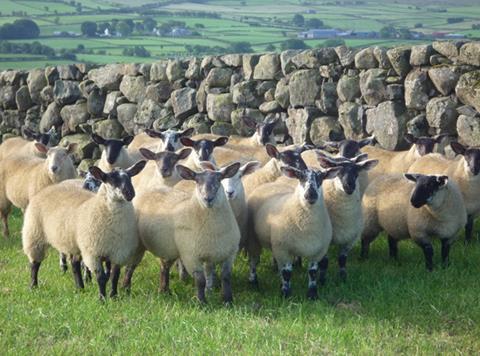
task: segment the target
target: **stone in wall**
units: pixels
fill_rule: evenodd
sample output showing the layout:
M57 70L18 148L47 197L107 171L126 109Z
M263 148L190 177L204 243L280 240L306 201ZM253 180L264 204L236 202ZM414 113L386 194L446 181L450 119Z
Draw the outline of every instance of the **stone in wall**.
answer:
M369 135L373 134L382 147L389 150L396 150L404 148L404 135L406 131L406 124L408 120L408 115L405 107L402 103L390 101L384 101L375 108L370 109L366 111L366 118L367 122L366 129Z
M318 72L312 69L308 70L300 70L295 72L291 77L289 83L289 88L290 104L294 107L299 107L314 106L316 100L319 97L321 88L321 78Z

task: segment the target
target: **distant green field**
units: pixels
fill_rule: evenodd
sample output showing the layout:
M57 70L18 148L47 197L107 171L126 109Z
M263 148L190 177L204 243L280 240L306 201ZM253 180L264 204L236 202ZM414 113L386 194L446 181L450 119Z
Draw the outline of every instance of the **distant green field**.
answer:
M75 6L66 3L38 0L1 0L0 25L20 18L11 16L12 11L25 11L40 27L40 37L38 41L59 51L63 49L72 50L83 44L87 50L92 50L94 54L78 54L77 60L104 63L119 61L151 61L156 59L185 54L185 45L219 46L225 48L235 42L246 41L250 43L255 51L262 52L268 44L274 44L278 51L281 43L287 39L294 38L303 29L292 26L291 20L294 14L302 14L306 20L314 18L322 20L326 26L337 29L363 31L378 31L389 24L399 28L403 27L428 34L434 32L448 32L466 34L467 36L480 38L480 30L473 30L472 25L480 23L480 3L473 0L447 0L441 3L428 0L419 1L401 0L394 1L368 0L362 5L334 5L333 2L319 1L306 2L287 0L211 0L203 3L193 2L169 3L155 10L170 11L173 15L155 14L152 10L153 18L160 24L173 20L185 22L186 26L200 33L200 37L175 38L133 35L127 38L87 38L83 37L67 38L54 37L54 33L62 31L80 34L82 21L93 21L97 23L110 22L114 19L120 20L131 19L136 22L144 19L139 10L131 13L120 13L109 11L126 5L131 6L154 3L160 4L167 1L87 0L78 0L82 4L83 12L78 13ZM423 42L389 39L346 39L346 43L351 46L365 46L375 44L386 46L391 46L402 43L421 43ZM41 59L13 63L0 53L0 69L10 68L13 64L17 68L26 68L43 65ZM151 58L125 57L121 54L124 49L137 45L144 46L151 54ZM185 11L209 12L219 14L220 18L186 16ZM449 17L464 17L464 22L450 24L446 23ZM305 40L309 46L313 47L326 41L323 39ZM14 42L32 42L32 40L18 40ZM432 11L445 8L446 12ZM422 24L422 28L416 28L416 24ZM316 12L308 15L307 10ZM97 53L105 50L105 54ZM96 8L102 9L101 14Z

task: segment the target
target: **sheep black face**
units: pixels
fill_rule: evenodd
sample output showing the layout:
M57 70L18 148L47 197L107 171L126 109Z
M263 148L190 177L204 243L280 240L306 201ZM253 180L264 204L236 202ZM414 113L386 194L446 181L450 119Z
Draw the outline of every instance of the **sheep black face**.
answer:
M339 155L348 158L354 158L360 153L360 149L365 146L374 144L376 141L374 137L372 137L357 141L348 139L336 142L332 141L326 142L325 146L329 146L338 150Z
M451 147L456 154L460 154L464 156L465 160L472 175L477 176L480 172L480 148L469 148L464 146L457 142L450 142Z
M130 178L141 172L146 165L146 161L140 161L127 169L115 168L112 172L106 173L96 166L89 167L89 171L93 176L96 179L104 183L106 187L108 196L114 201L131 201L135 196L135 191Z
M224 179L233 177L238 171L240 167L240 163L236 162L217 171L212 164L206 163L202 163L202 166L205 170L199 173L195 172L184 166L178 164L176 167L178 173L183 179L196 181L196 191L197 197L201 205L206 208L211 208L214 204L218 196L218 193L221 186L221 181Z
M140 148L140 153L148 160L154 160L157 166L158 173L164 178L171 177L174 171L174 168L179 161L187 158L190 154L192 150L191 148L187 148L182 150L177 154L174 152L166 151L155 153L149 150L144 148Z
M26 127L23 131L23 132L26 138L30 140L33 140L46 146L48 146L50 141L50 133L40 133L34 132L34 131L27 128Z
M187 147L191 147L194 149L197 156L200 162L203 161L211 161L212 155L214 148L225 145L228 141L228 137L221 137L213 141L206 139L197 140L193 140L188 137L182 137L180 140L183 145Z
M273 133L273 131L279 119L275 118L261 123L258 123L254 120L246 116L245 115L242 119L245 125L251 129L255 129L255 133L257 137L258 143L264 146L269 143L275 143L275 139Z
M270 157L278 160L284 164L301 170L308 169L304 161L301 156L302 152L310 148L310 146L302 146L297 149L291 150L286 150L280 153L275 146L270 144L266 144L266 149L267 153Z
M165 151L170 151L174 152L182 147L182 143L179 141L183 137L188 137L192 135L194 131L194 128L190 128L183 131L178 132L174 130L169 130L158 132L154 130L148 129L145 132L151 137L155 138L159 138L163 141Z
M122 150L123 146L127 146L133 141L133 136L126 137L121 140L111 139L105 139L100 136L96 134L92 134L92 140L96 143L105 147L106 152L106 156L107 162L111 165L115 164L115 163L119 157Z
M416 137L410 134L405 134L405 140L411 144L415 144L417 151L420 156L423 156L427 154L432 153L434 148L435 144L440 143L444 138L449 135L444 134L432 137Z
M429 175L415 174L405 174L405 177L409 180L415 182L416 185L412 193L410 201L413 207L418 208L422 207L426 204L431 204L434 200L437 193L448 184L448 177L446 176Z
M313 205L318 201L319 197L322 193L321 187L324 180L334 178L338 173L340 167L336 167L323 171L316 171L308 169L302 170L297 169L292 167L282 167L281 169L283 174L289 178L298 179L300 183L300 189L299 194L301 194L302 199L306 201L308 204Z
M318 161L323 168L339 167L340 169L338 173L336 182L341 185L340 189L342 189L345 193L349 195L353 194L356 188L359 174L362 170L369 170L374 168L378 164L378 160L364 160L369 156L366 154L362 154L352 159L348 159L343 157L333 158L327 156L320 151L316 151Z
M96 179L90 172L80 171L79 173L80 177L84 178L84 182L81 188L91 191L95 193L97 192L102 182Z

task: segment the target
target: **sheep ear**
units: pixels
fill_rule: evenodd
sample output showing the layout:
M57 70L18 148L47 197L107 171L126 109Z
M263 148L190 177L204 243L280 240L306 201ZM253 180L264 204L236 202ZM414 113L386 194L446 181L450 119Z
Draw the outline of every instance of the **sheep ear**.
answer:
M185 180L191 180L195 181L196 179L197 173L186 167L182 165L176 165L175 168L180 177Z
M251 118L247 116L242 116L242 120L245 125L246 126L251 129L255 129L257 125L257 122Z
M105 139L99 135L94 133L90 135L92 136L91 137L94 142L100 145L104 145L105 143Z
M47 154L48 150L49 150L47 146L46 146L41 143L36 142L35 144L34 144L36 148L40 153Z
M193 147L195 143L195 141L188 137L181 137L180 140L183 146L189 147Z
M467 148L458 142L451 142L450 145L453 151L457 154L464 155Z
M254 172L260 168L261 167L261 163L258 161L252 161L245 163L240 169L240 176L242 177L250 174Z
M103 172L100 168L96 166L93 166L89 168L90 175L91 174L96 179L105 183L107 179L107 174Z
M148 160L155 160L156 158L156 154L150 150L149 150L145 148L140 148L139 150L142 156Z
M361 148L368 145L372 145L378 142L375 137L376 136L372 136L358 142L360 148Z
M322 174L323 180L336 178L337 176L340 171L342 167L336 166L338 167L333 167L326 170L322 172Z
M352 159L353 162L358 163L366 161L368 159L368 155L367 153L363 153L356 156L356 157Z
M126 173L131 177L132 177L140 173L144 168L147 162L148 161L142 160L140 161L139 161L132 166L127 169L126 168Z
M317 155L317 159L321 167L326 168L336 167L337 166L337 162L336 162L319 151L315 151L316 155Z
M236 162L224 168L223 167L220 171L222 181L223 179L232 178L238 171L240 167L240 163L238 162Z
M267 153L269 157L278 159L280 155L279 151L278 150L274 145L270 144L267 143L265 146Z
M438 183L440 187L445 187L448 183L448 176L438 176L437 179L437 183Z
M229 138L227 137L221 137L217 139L213 142L215 147L223 146L227 143Z
M413 182L416 182L417 180L420 176L420 174L410 174L406 173L408 174L404 174L404 177L409 180Z
M189 128L180 133L180 136L183 137L188 137L192 135L194 131L194 128Z
M81 178L85 178L87 174L87 172L79 169L78 172L78 173Z
M363 170L370 170L377 166L379 162L379 160L368 160L360 163L357 165Z
M281 171L286 177L294 179L299 179L300 181L303 177L303 173L299 170L293 167L285 166L286 167L281 167Z
M77 143L70 143L67 147L67 153L70 154L71 154L77 149L78 145Z
M128 136L124 138L123 137L122 141L125 146L127 146L133 141L134 137L132 136Z
M158 132L154 130L150 129L146 129L145 132L149 137L156 138L163 138L163 134L162 132Z
M178 160L183 160L187 158L190 154L192 151L192 149L191 148L187 148L182 150L181 150L179 154L178 155Z
M444 139L450 136L449 134L440 134L436 136L435 135L434 139L436 143L441 143L443 140Z
M24 135L29 139L34 140L38 137L38 134L28 128L25 127L23 130Z
M405 141L406 141L411 144L412 144L416 143L417 139L411 134L405 134L404 139L405 137Z

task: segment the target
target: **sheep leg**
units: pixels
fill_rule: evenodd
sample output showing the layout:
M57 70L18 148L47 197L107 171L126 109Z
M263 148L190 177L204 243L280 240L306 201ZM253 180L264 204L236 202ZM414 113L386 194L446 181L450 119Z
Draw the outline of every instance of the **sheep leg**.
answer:
M224 263L222 267L221 277L222 285L222 292L223 302L228 305L232 304L233 302L233 296L231 283L232 263L232 262L233 261L229 260L225 262Z
M307 298L310 300L314 300L318 299L317 284L317 274L319 265L318 262L311 262L309 263L308 274L308 285Z
M259 286L257 272L257 266L259 262L259 256L250 256L249 259L249 276L248 281L251 286L255 288L258 288Z
M214 287L214 283L216 278L215 273L215 264L209 263L205 263L204 268L206 280L206 287L207 291L211 291Z
M185 267L180 259L178 259L176 265L178 271L179 277L180 280L184 282L185 281L186 281L188 277L188 273Z
M193 272L193 277L194 277L197 290L197 297L199 301L203 304L206 304L205 292L206 282L205 276L203 271L201 270Z
M91 282L92 280L92 276L91 272L86 265L82 262L81 261L81 266L83 270L84 278L86 282Z
M449 258L450 248L451 244L449 239L442 239L441 242L441 252L442 264L443 268L444 268L448 267L449 263Z
M66 272L68 269L67 256L65 254L61 253L60 252L59 259L60 267L63 273L67 273ZM73 258L73 256L70 257ZM72 267L73 269L73 264Z
M110 297L112 298L114 298L117 296L118 292L118 283L120 275L121 268L122 267L116 264L113 267L112 271L111 269L111 282L112 288L110 293Z
M129 293L131 289L131 282L133 275L134 272L137 266L138 265L129 265L131 266L127 266L125 270L125 276L123 281L122 288L124 289Z
M361 242L361 253L360 255L361 259L367 259L369 254L369 248L370 244L373 240L374 239L366 236L363 236Z
M326 281L326 275L328 267L328 264L329 260L327 255L325 255L321 260L319 264L319 272L320 270L319 277L319 282L321 286L325 285Z
M112 269L111 261L107 258L104 259L105 265L105 273L108 281L110 277Z
M345 282L347 278L346 266L347 260L347 253L341 251L338 257L339 275L341 280Z
M107 281L108 281L104 270L100 262L96 269L95 268L95 273L99 289L100 299L101 301L105 301L106 297L106 287Z
M389 235L388 238L389 254L390 258L398 259L398 240L394 239L393 237Z
M162 259L161 264L160 279L160 283L159 292L164 293L169 293L170 291L169 289L170 271L171 266L174 264L174 261L163 261Z
M8 217L10 210L10 208L5 209L7 210L1 210L0 212L0 216L2 221L3 227L3 234L5 238L9 238L10 236L10 234L8 224Z
M84 285L81 272L81 263L79 258L74 256L71 256L71 265L74 278L76 287L78 289L83 289Z
M429 272L433 270L433 247L431 243L429 242L419 242L417 243L422 249L424 254L425 260L425 264L426 268Z
M38 262L34 261L30 263L31 275L31 279L30 288L32 289L37 287L38 285L38 273L41 263L42 262Z
M291 282L292 270L293 268L292 263L285 263L284 265L283 263L280 271L281 281L281 295L285 298L287 298L291 296Z
M473 233L474 219L472 215L468 215L467 218L467 222L465 226L465 243L470 243L472 240Z

